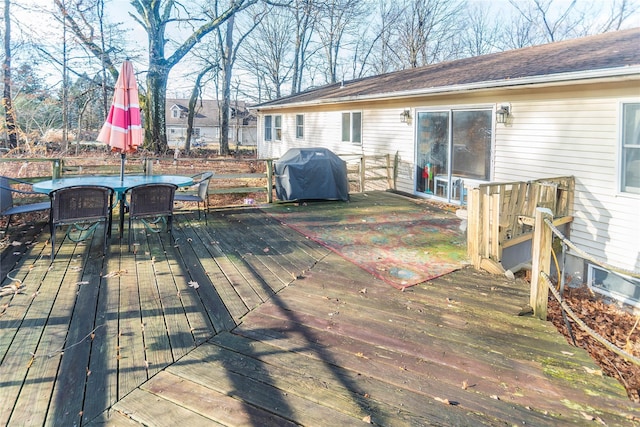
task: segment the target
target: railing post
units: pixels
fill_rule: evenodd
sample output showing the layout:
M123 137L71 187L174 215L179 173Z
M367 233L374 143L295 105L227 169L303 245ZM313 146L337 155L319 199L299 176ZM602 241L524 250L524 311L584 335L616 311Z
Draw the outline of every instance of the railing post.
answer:
M480 252L480 233L481 229L480 222L480 191L478 188L469 189L468 195L467 212L467 248L468 256L476 269L480 268L481 257Z
M547 319L548 288L541 276L542 272L549 274L550 270L551 254L552 232L544 221L546 219L552 220L553 216L551 210L547 208L536 208L534 223L534 232L532 244L532 272L531 285L530 304L534 311L534 315L540 319L545 320Z
M62 164L63 160L61 159L54 159L52 165L52 179L60 179L62 175Z
M266 162L266 173L267 189L266 187L267 193L267 203L272 203L273 199L273 180L272 182L273 176L273 160L271 159L267 159Z
M360 160L360 192L363 193L365 192L365 184L366 168L365 170L366 165L365 160L365 156L363 155Z
M143 161L143 173L146 175L153 175L153 159L151 158L144 158Z

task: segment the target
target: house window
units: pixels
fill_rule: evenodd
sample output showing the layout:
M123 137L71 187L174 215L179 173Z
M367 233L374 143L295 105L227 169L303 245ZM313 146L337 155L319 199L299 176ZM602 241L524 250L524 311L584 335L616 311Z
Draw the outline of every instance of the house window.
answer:
M297 114L296 117L296 138L299 139L303 139L304 137L304 115L302 114Z
M192 134L193 132L193 137L200 137L201 131L201 129L199 128L193 128Z
M265 115L264 118L264 141L281 141L282 137L282 116L278 115Z
M640 103L623 104L621 143L621 164L620 173L621 191L636 194L640 194Z
M264 140L267 141L271 141L272 139L272 116L268 115L264 116Z
M605 295L615 298L622 298L628 304L640 307L640 280L624 275L620 275L603 269L593 264L589 264L587 283L593 290Z
M275 141L281 141L282 137L282 116L278 115L274 116L274 135Z
M172 112L172 118L179 118L179 113L178 109L173 109Z
M361 143L361 136L362 116L362 112L346 112L342 114L342 141L344 142Z

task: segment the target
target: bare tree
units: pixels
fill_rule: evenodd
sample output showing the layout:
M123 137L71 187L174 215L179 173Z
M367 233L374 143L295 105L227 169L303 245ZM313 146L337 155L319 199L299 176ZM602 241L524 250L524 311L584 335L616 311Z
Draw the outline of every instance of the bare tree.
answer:
M614 1L604 2L601 3L603 7L609 7L608 11L606 14L606 20L601 23L597 23L596 30L597 33L612 31L616 31L622 29L623 25L640 10L640 6L637 1L629 0L612 0Z
M265 16L270 12L270 8L257 11L252 17L252 20L241 28L237 28L235 16L232 16L225 24L226 28L223 34L222 26L217 28L218 41L218 45L220 49L220 60L222 76L221 87L222 97L220 108L220 117L221 121L220 132L220 155L227 155L230 153L229 146L229 134L231 102L231 82L234 68L238 55L239 50L250 35L259 25ZM234 34L236 29L240 29L240 35L234 41Z
M199 4L190 4L188 8L181 3L174 0L131 0L130 3L136 12L129 15L146 31L148 43L148 66L145 91L141 91L143 99L141 103L145 121L145 147L157 153L168 151L166 132L165 110L167 84L170 71L180 61L206 36L225 22L236 13L258 2L260 0L231 0L221 13L215 13L215 9L200 8ZM95 43L91 34L86 32L84 27L70 25L71 29L79 40L100 60L108 63L111 57L111 47L101 46ZM183 41L178 41L167 36L168 28L176 28L189 33ZM54 0L62 13L69 15L68 9L58 0Z
M11 93L11 17L10 12L11 0L4 0L4 50L3 73L3 83L4 85L2 102L5 114L5 122L9 148L16 148L18 143L17 136L15 111L13 107Z
M555 0L508 0L516 12L516 17L512 20L509 33L515 34L504 48L516 48L561 40L622 29L633 16L637 16L640 6L637 1L629 0L593 1L583 0L579 2L575 0L570 2Z
M255 69L264 91L266 91L268 100L282 97L284 86L294 73L294 37L297 25L286 10L273 10L263 20L261 24L250 37L250 41L241 52L240 58L245 68Z
M353 58L353 78L359 78L369 74L380 74L398 70L400 65L399 57L392 46L397 37L396 29L403 12L402 6L399 2L384 0L377 0L375 10L369 12L369 23L362 28L362 33L357 41Z
M301 91L302 86L306 69L307 59L310 54L309 48L314 34L318 18L318 8L315 0L294 0L292 8L295 25L294 55L291 74L291 95Z
M567 37L576 27L578 23L584 20L584 16L572 17L572 12L577 10L576 5L577 0L573 0L559 11L557 15L553 13L559 9L552 7L554 0L534 0L531 2L523 2L512 0L508 1L535 29L536 27L542 36L549 42L560 40Z
M470 4L467 11L465 30L462 34L462 55L470 57L486 54L496 50L497 42L501 36L500 23L491 18L495 15L491 4L486 5Z
M462 20L460 14L464 9L461 2L452 2L448 0L409 0L404 3L403 17L398 23L398 38L396 42L396 48L400 54L404 66L412 68L459 57L459 51L453 42L457 37Z
M209 63L206 67L201 70L196 77L189 101L188 110L185 146L185 150L188 154L191 149L191 141L193 133L193 128L194 120L197 108L197 104L200 99L201 102L201 95L204 77L218 66L216 64Z
M318 28L318 35L321 41L323 49L325 53L325 78L328 83L334 83L338 81L338 65L340 61L340 53L347 43L350 35L356 37L357 24L363 18L365 11L365 3L361 0L327 0L320 4Z

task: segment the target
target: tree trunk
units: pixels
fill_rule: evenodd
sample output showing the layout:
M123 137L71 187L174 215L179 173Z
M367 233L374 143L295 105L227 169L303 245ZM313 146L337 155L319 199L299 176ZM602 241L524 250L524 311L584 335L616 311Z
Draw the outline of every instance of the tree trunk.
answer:
M229 155L229 118L230 104L231 82L233 59L233 44L234 16L231 16L227 22L227 28L225 42L225 51L223 57L223 78L221 114L221 127L220 150L220 154L223 156Z
M191 149L191 139L193 132L193 126L194 120L197 101L200 96L201 92L201 88L202 82L203 77L214 68L214 65L209 65L200 72L197 77L189 101L189 107L187 121L187 126L185 146L185 152L189 153Z
M10 36L11 32L11 28L10 24L11 20L10 13L10 0L4 0L4 22L5 20L4 49L5 57L3 67L4 72L3 79L4 86L3 95L3 106L5 111L6 133L7 131L9 149L17 148L17 131L15 121L15 113L13 109L11 95L11 40Z
M166 132L166 92L169 73L170 69L156 64L151 64L149 70L147 77L147 90L146 99L142 106L144 113L145 122L144 126L145 130L145 142L146 148L158 154L165 154L168 150L168 146Z

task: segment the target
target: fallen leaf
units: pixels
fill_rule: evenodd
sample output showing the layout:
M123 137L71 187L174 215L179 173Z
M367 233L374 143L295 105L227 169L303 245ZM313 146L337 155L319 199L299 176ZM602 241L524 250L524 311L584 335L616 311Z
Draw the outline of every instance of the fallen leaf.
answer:
M366 415L368 416L363 417L362 421L368 423L368 424L372 424L372 419L370 415Z
M603 376L603 371L599 369L594 369L584 366L583 367L587 373L596 375L601 376Z
M586 420L593 421L595 420L595 417L591 415L584 413L586 412L581 412L581 414Z
M190 281L189 283L188 281L188 286L194 289L198 289L199 287L199 286L198 282L194 281Z
M443 403L447 405L451 405L451 401L449 401L449 399L444 398L434 397L434 401L435 400L439 402Z

